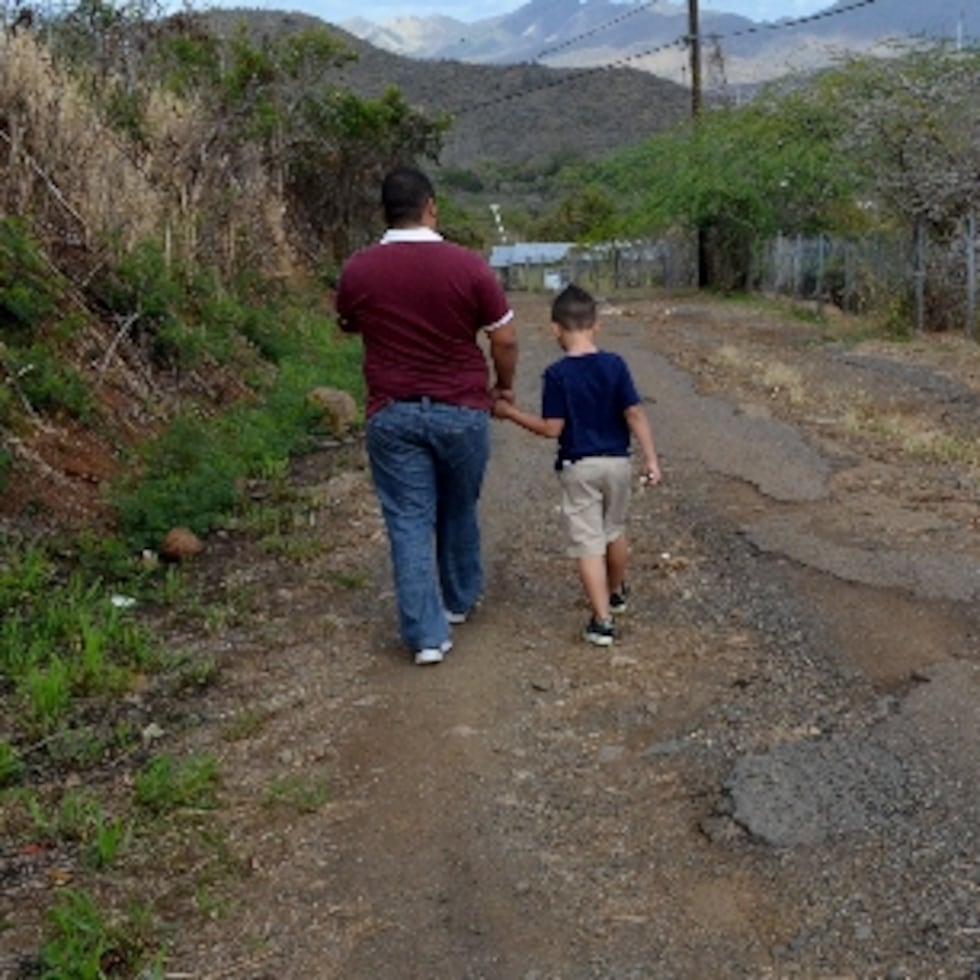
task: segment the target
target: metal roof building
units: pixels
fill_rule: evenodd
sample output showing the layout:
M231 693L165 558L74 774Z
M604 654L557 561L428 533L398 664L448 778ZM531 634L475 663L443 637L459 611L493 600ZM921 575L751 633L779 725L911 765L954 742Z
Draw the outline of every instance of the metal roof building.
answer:
M553 265L563 262L575 245L570 242L525 242L493 246L489 260L491 267L498 269L505 269L515 266L532 266Z

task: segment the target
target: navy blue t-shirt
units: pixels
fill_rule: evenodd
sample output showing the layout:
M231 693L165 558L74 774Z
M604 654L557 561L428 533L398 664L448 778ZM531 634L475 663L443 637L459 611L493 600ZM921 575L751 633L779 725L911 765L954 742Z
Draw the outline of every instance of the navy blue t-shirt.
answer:
M601 351L589 354L563 357L548 367L543 375L542 417L564 419L564 427L559 440L556 469L587 456L625 456L629 454L630 432L624 416L625 410L641 401L627 364L621 356L613 352Z

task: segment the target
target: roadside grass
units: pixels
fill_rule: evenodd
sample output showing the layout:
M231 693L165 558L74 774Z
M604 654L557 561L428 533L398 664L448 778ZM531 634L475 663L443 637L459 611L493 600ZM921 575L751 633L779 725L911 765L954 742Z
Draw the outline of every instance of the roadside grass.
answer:
M221 293L198 283L196 320L161 268L159 255L148 248L105 289L108 308L124 313L138 294L154 355L160 364L200 370L217 360L241 379L247 395L221 409L187 398L185 411L130 459L129 475L110 489L120 524L116 535L89 530L69 539L3 539L0 554L0 831L15 851L37 856L37 875L47 873L58 888L36 891L25 909L36 923L35 973L65 979L112 976L162 977L168 944L168 918L191 907L207 917L224 913L229 882L244 874L244 865L223 827L220 765L212 754L180 755L180 731L202 723L194 707L203 693L222 680L220 658L182 649L172 637L248 624L262 600L246 569L217 584L203 581L194 568L159 561L154 553L164 532L182 523L201 535L224 529L253 538L267 555L305 563L328 544L306 530L313 510L295 499L289 483L290 461L332 436L306 395L323 384L361 395L360 343L339 336L320 309L321 297ZM87 394L72 375L38 371L11 398L0 397L0 415L21 410L88 412ZM329 799L325 776L315 775L274 781L263 798L267 804L311 814ZM15 284L3 282L0 301L18 305L25 353L58 304L28 307ZM256 738L270 716L260 709L246 709L220 733L229 741ZM0 486L15 461L0 453Z
M808 393L802 375L796 368L779 361L760 361L750 356L734 344L726 343L713 350L708 361L720 370L738 373L743 376L755 387L763 389L772 397L785 397L792 405L803 405L808 399Z
M0 792L0 826L7 841L22 853L50 854L49 880L60 887L54 894L45 914L44 933L36 958L37 975L67 979L115 976L160 976L166 954L168 931L162 911L168 894L191 894L205 887L213 888L242 870L219 826L212 825L211 814L220 807L220 770L214 757L204 754L179 758L162 752L148 759L137 771L130 787L125 779L81 788L54 784L9 787ZM201 825L201 815L208 814L208 826Z
M268 805L279 805L288 807L300 813L313 813L321 809L329 800L330 796L327 775L321 771L311 776L300 774L292 774L273 780L266 788L265 800Z
M769 392L772 397L785 397L792 405L803 405L807 400L807 391L800 372L796 369L781 362L771 362L766 364L760 380L761 385Z
M332 322L307 305L286 305L270 310L257 324L254 309L247 318L252 338L273 361L254 374L254 398L237 404L219 416L201 417L196 411L177 418L161 436L143 448L126 477L113 490L113 501L118 512L124 538L134 547L154 547L171 527L183 524L200 535L228 525L249 502L247 492L250 481L284 481L291 457L313 448L327 433L321 415L306 397L313 388L326 384L361 395L360 344L339 336Z
M964 465L972 469L980 469L980 438L956 434L938 429L914 414L894 411L880 411L867 399L858 399L846 407L841 419L847 431L859 435L872 435L904 453L926 461Z
M162 961L157 951L156 929L152 910L133 902L124 914L110 914L99 908L93 896L84 890L66 889L57 898L49 910L50 931L40 953L41 976L63 978L67 980L101 980L109 975L162 977Z
M808 384L799 370L783 361L765 360L732 342L725 342L708 354L708 362L720 371L736 375L751 386L767 392L773 398L783 398L795 407L805 407L824 418L836 418L846 433L855 436L873 436L890 448L924 461L962 465L974 470L980 469L980 438L943 430L912 413L883 408L867 397L831 387ZM897 338L889 331L877 328L864 317L821 317L814 308L804 307L802 319L821 328L818 342L854 345L871 340L880 340L912 346L923 341L907 337ZM784 316L796 308L791 301L778 298L747 297L726 300ZM929 338L929 350L956 354L966 342L958 337L940 336ZM975 355L975 345L967 343L965 354Z

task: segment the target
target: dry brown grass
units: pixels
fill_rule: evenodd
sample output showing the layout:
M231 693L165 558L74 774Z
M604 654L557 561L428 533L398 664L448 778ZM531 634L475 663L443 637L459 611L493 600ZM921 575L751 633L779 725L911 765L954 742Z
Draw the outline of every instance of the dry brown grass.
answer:
M738 374L754 387L762 388L772 397L786 398L792 405L802 405L807 399L807 393L801 373L796 368L781 361L760 360L756 357L748 354L733 344L725 343L718 347L708 359L718 369Z
M75 247L98 251L108 241L124 251L149 237L164 242L169 258L199 261L225 269L260 262L269 270L281 274L294 266L285 228L283 199L263 163L260 147L246 143L220 146L220 122L202 108L159 91L150 93L143 123L146 138L137 146L107 127L76 81L57 69L45 47L29 35L0 37L0 175L0 215L31 215L34 234L50 248Z
M45 49L29 35L0 36L0 112L6 120L5 132L7 177L2 208L9 214L37 216L39 231L67 236L75 243L80 235L87 246L99 238L114 238L128 245L157 231L162 210L162 198L141 169L100 121L75 84L57 71Z

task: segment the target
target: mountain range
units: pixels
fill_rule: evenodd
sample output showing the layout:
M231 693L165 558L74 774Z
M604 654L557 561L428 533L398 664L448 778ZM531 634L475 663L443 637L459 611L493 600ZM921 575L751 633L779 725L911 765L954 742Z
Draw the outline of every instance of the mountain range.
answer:
M691 92L680 84L628 67L583 69L549 67L541 64L479 64L451 59L419 59L391 53L307 14L272 10L212 8L203 15L217 34L233 38L244 26L258 42L315 27L325 27L357 56L333 70L331 78L338 85L363 97L376 98L392 85L398 88L410 104L432 114L453 117L439 161L446 167L465 168L488 164L530 168L536 172L556 169L561 163L602 157L612 149L635 142L671 126L691 115Z
M511 13L467 23L445 16L408 16L377 23L358 17L341 22L338 26L376 47L411 58L501 65L530 63L569 68L619 65L644 71L685 84L689 56L683 41L688 32L688 4L671 0L619 3L608 0L531 0ZM894 46L938 39L975 45L980 37L980 4L975 0L841 0L803 19L759 23L735 14L716 12L702 1L699 18L706 84L752 84L792 72L822 67L843 53L883 52Z
M335 69L335 82L364 97L377 97L389 86L398 86L412 106L453 117L439 161L444 167L469 169L500 165L542 175L573 159L594 159L672 126L691 115L691 95L686 74L689 52L675 42L686 30L687 6L665 0L625 5L602 0L533 0L509 14L468 25L445 17L407 18L387 25L380 35L364 21L348 21L343 28L307 14L266 9L211 9L205 16L220 33L233 36L243 23L259 39L323 25L356 54L356 59ZM760 80L818 67L842 52L885 50L891 42L939 37L974 45L980 33L980 0L844 0L798 23L756 24L741 17L702 9L701 32L706 38L703 62L704 89L708 99L735 99ZM630 53L660 45L660 51L643 59Z

